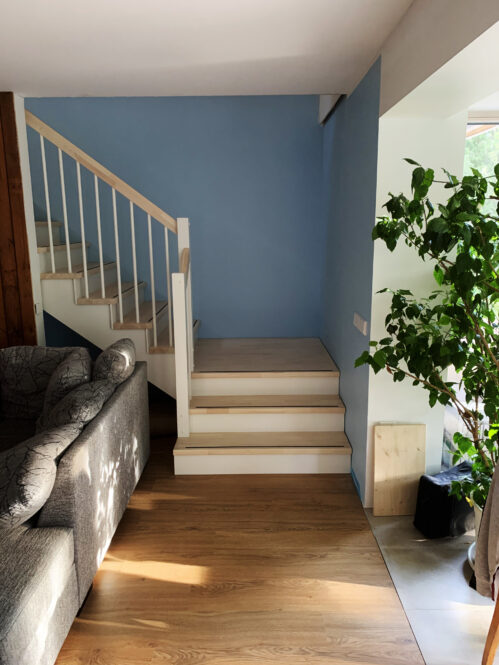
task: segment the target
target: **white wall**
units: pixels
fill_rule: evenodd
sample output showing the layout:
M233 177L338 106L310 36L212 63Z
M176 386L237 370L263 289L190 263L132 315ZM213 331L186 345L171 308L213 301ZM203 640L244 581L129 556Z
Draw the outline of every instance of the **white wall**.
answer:
M37 342L40 346L45 344L45 338L42 301L39 262L37 250L36 231L31 184L26 126L25 119L24 98L14 94L14 103L18 144L21 169L26 226L28 241L28 248L30 260L31 279L35 309L35 320L37 335Z
M463 112L448 118L417 118L399 117L394 113L386 115L380 119L379 130L378 177L377 192L377 216L386 213L382 206L387 201L389 192L410 194L411 166L402 161L405 156L413 158L424 166L434 168L437 174L440 167L445 167L460 178L463 167L467 113ZM366 465L366 489L365 502L367 506L372 506L373 484L373 426L379 422L425 423L427 427L427 472L434 473L440 471L441 463L444 407L438 405L431 409L428 403L428 392L413 386L411 380L397 383L384 371L375 376L371 369L369 387L368 430L368 441ZM371 340L378 340L385 336L384 320L389 307L390 295L375 294L383 287L412 289L416 296L426 294L437 286L433 279L431 267L421 261L414 251L402 244L391 254L381 241L376 241L374 250L373 295L371 318ZM439 187L438 191L442 194L447 191Z
M382 115L482 33L499 20L499 0L415 0L396 28L387 39L381 50L382 60L381 91L380 109Z

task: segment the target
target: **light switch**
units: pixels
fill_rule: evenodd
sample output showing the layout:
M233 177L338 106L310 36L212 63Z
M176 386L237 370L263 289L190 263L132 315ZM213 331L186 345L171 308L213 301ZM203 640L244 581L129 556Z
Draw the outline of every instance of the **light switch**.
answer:
M365 336L367 336L367 321L361 317L358 313L354 313L353 322L354 326Z

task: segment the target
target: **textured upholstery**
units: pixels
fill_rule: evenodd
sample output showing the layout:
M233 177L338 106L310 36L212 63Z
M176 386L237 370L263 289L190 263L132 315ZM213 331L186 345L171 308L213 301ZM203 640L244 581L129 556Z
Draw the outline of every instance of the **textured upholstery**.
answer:
M115 384L105 380L99 380L86 383L74 389L64 397L61 401L57 403L44 420L45 427L52 427L61 426L72 423L82 427L92 420L101 410L104 404L114 392L115 388Z
M100 413L88 424L74 443L64 454L59 464L55 485L49 498L39 515L38 526L59 526L73 529L80 604L84 599L147 460L149 453L149 423L146 363L137 363L131 378L121 385L103 407Z
M95 362L93 373L94 380L102 379L106 379L118 385L127 379L133 373L135 366L135 346L132 340L128 338L123 338L110 346L99 355Z
M59 528L19 528L8 531L0 540L0 646L0 664L5 665L52 665L55 660L79 607L74 562L72 530Z
M49 496L54 484L57 469L55 460L79 435L81 428L73 425L46 430L0 453L0 534L5 528L9 529L26 521L38 512Z
M56 368L74 348L69 347L57 348L33 346L19 346L0 349L0 378L1 412L2 417L30 419L36 419L41 414L45 392L52 374Z
M70 392L74 389L90 381L92 369L92 363L90 355L87 349L86 348L76 349L67 355L64 359L56 368L52 374L48 383L44 397L43 410L42 414L40 418L39 426L43 427L47 418L54 407Z

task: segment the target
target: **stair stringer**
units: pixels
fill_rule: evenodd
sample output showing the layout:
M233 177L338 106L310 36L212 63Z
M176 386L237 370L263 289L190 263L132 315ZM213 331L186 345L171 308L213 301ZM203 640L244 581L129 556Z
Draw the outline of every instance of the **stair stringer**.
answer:
M43 304L45 311L82 336L100 348L105 348L114 342L124 337L130 337L135 344L137 360L147 362L148 380L167 394L175 398L176 394L175 368L174 353L156 354L148 354L146 340L147 331L141 330L112 330L111 323L110 306L96 305L77 305L74 300L74 289L72 280L68 279L41 280Z

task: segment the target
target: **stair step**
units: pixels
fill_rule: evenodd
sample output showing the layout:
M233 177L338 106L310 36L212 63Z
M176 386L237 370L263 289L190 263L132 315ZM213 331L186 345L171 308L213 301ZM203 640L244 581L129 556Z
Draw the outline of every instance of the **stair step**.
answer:
M72 272L68 272L67 267L58 269L54 272L49 272L41 273L40 277L45 280L52 279L82 279L84 276L84 272L83 265L78 265L72 266ZM100 270L100 262L87 262L87 271L89 275L98 273ZM116 267L116 262L109 262L104 264L104 270L108 270Z
M38 254L50 252L50 245L39 245L37 248ZM66 243L58 243L53 245L54 251L62 251L66 249ZM82 248L82 242L76 243L70 243L69 246L71 250L78 249ZM90 246L90 242L86 242L85 244L86 248Z
M190 403L190 414L235 414L258 413L345 413L345 406L338 395L296 395L292 394L280 395L253 395L193 396Z
M123 322L117 321L113 323L113 329L117 330L152 329L153 325L152 321L153 317L152 301L150 301L140 303L139 308L139 322L136 321L136 316L135 307L125 315ZM167 301L156 301L156 316L159 316L164 311L167 306Z
M195 367L197 373L240 372L309 371L325 371L338 372L338 368L319 338L245 338L243 339L201 339L197 342L195 352Z
M79 305L101 305L118 304L118 298L119 288L117 283L109 285L105 285L105 296L103 299L101 288L100 288L89 294L89 298L83 297L78 298L77 303ZM129 295L130 292L133 292L134 286L134 282L121 282L121 290L122 296ZM145 282L138 282L138 288L141 289L145 287Z
M158 334L157 341L157 345L150 346L149 353L156 354L174 353L174 347L170 345L169 332L168 326Z
M48 227L48 221L35 221L36 226L41 228ZM59 221L52 221L51 224L54 227L62 227L63 223Z
M229 432L197 433L185 438L178 438L173 455L228 454L305 454L309 453L324 454L351 454L350 444L344 432L337 431L329 432L314 431L310 432Z

